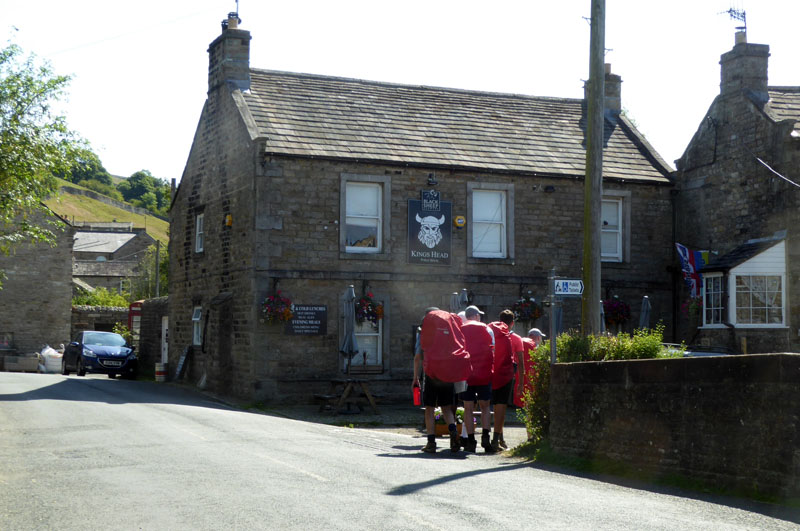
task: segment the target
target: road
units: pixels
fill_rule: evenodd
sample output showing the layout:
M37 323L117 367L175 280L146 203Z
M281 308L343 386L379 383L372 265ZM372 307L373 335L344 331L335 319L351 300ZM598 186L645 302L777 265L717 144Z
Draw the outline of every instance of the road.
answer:
M0 530L58 529L191 530L214 529L431 529L435 530L592 529L672 530L677 529L798 529L800 512L777 506L642 487L637 488L537 467L509 457L477 455L451 457L448 449L432 456L418 452L423 440L408 434L321 425L236 410L175 385L90 377L12 373L0 373Z

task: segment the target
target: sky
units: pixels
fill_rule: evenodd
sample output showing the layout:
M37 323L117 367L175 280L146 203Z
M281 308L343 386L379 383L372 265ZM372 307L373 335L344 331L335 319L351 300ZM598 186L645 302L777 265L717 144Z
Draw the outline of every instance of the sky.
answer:
M588 79L591 0L369 0L239 0L240 28L252 32L250 67L400 83L541 96L582 98L584 80ZM238 6L234 0L184 0L121 2L85 0L3 0L0 4L0 27L4 46L11 41L50 64L55 73L72 76L62 111L71 127L88 140L110 174L126 177L144 168L159 178L180 180L207 92L208 44L221 33L220 22ZM725 13L732 7L747 12L748 42L770 45L769 82L772 86L800 85L796 24L800 17L800 0L606 0L605 61L622 79L622 106L669 165L679 158L719 90L719 57L733 47L736 27L742 24Z

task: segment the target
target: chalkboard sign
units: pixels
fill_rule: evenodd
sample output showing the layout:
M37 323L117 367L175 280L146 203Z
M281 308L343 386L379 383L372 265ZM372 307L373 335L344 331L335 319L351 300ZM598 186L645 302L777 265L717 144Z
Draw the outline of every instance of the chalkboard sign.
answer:
M185 371L185 363L188 357L192 350L192 346L186 346L179 360L176 371L175 377L176 381L182 379Z
M323 305L300 305L294 304L293 317L287 323L285 330L286 335L327 335L327 306Z

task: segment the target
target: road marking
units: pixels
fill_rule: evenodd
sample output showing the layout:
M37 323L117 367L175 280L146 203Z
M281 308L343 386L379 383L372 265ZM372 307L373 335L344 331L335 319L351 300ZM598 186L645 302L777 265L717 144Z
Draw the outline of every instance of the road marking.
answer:
M269 455L263 453L253 452L253 454L264 459L266 459L272 462L291 469L297 472L319 481L322 482L327 482L330 481L326 478L304 469L297 467L286 462L282 460L277 459Z

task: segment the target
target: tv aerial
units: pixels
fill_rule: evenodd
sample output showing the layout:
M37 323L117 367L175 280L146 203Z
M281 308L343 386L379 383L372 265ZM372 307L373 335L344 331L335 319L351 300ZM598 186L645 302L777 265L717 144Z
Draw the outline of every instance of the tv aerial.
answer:
M743 9L737 9L732 7L728 10L718 14L728 14L732 20L737 20L742 22L743 26L737 26L735 29L743 31L746 33L747 29L746 16L746 11Z

